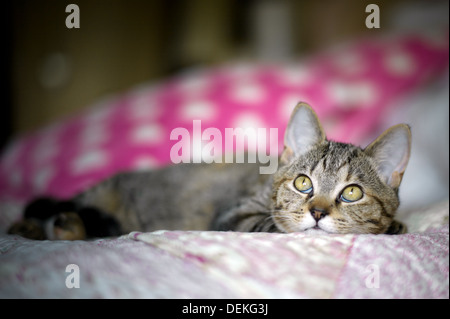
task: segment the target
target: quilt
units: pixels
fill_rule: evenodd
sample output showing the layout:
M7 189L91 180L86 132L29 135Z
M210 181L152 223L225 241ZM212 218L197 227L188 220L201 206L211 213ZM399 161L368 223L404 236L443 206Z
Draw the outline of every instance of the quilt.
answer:
M0 238L0 298L240 298L449 298L449 255L448 201L414 212L406 221L411 231L407 234L394 236L386 235L342 235L318 236L295 233L288 234L186 231L159 231L148 233L134 232L118 238L89 241L34 241L11 235Z

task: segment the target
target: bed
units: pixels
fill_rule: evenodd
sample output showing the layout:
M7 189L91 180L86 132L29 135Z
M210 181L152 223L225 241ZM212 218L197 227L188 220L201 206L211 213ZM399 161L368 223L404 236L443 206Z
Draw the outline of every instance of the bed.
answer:
M13 139L3 152L0 161L0 298L449 298L448 109L448 31L438 35L404 34L374 39L362 39L295 62L271 65L245 62L236 62L214 67L192 69L158 83L145 83L138 87L105 99L79 113L36 131ZM149 233L135 232L116 238L100 238L88 241L36 241L5 233L10 224L20 218L24 203L35 196L46 195L67 198L105 178L120 171L153 169L170 164L170 132L177 127L184 127L192 133L192 120L201 120L202 127L279 128L278 143L281 149L284 130L290 112L298 101L306 101L315 108L331 139L365 145L393 122L409 122L413 128L413 154L402 186L399 219L407 224L409 231L403 235L318 235L161 230Z

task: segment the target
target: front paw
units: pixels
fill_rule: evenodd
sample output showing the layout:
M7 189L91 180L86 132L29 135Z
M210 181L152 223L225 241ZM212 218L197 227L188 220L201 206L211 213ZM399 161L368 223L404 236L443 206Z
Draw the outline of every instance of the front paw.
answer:
M399 234L403 234L407 232L407 226L402 223L395 220L394 220L386 232L386 234L390 234L394 235Z
M19 235L26 238L30 239L41 240L45 240L46 238L45 232L41 225L36 221L32 219L27 219L14 223L8 230L8 234L12 234Z
M86 234L85 227L82 220L77 213L73 212L64 212L59 214L56 218L53 223L53 232L54 240L82 240L86 239Z

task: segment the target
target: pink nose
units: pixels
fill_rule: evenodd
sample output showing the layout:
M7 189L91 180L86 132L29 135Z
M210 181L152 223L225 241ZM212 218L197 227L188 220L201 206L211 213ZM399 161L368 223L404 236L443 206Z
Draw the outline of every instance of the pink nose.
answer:
M324 210L319 208L314 208L314 207L310 209L310 212L313 218L317 221L319 221L319 220L329 214L328 213L328 212Z

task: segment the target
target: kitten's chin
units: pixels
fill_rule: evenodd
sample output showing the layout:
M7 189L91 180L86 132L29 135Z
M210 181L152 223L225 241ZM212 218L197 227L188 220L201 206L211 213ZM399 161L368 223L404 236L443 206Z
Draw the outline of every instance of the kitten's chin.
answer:
M330 233L319 228L315 227L311 228L310 228L303 231L304 234L311 235L329 235Z

